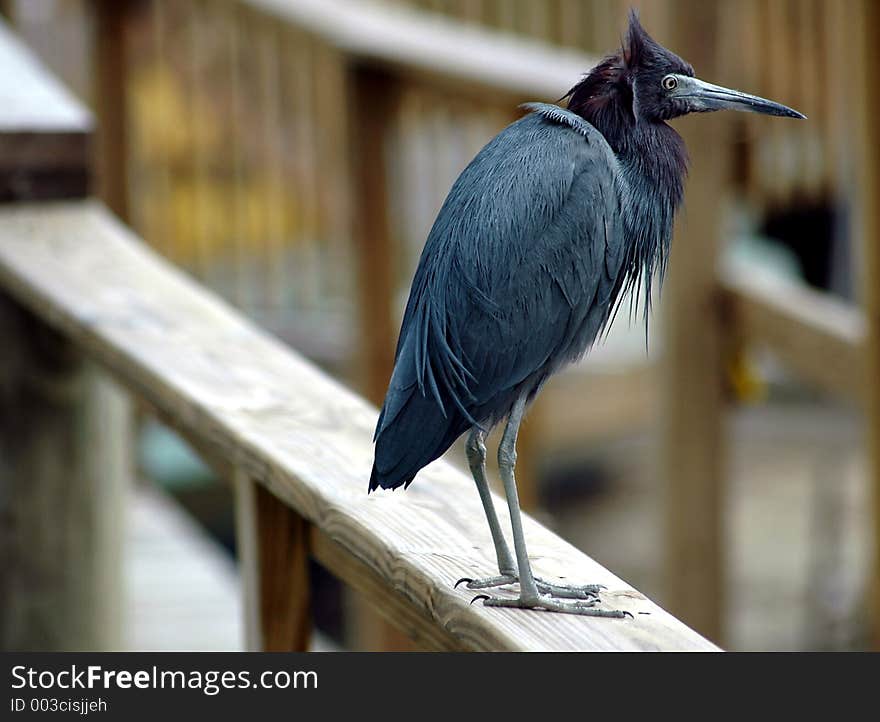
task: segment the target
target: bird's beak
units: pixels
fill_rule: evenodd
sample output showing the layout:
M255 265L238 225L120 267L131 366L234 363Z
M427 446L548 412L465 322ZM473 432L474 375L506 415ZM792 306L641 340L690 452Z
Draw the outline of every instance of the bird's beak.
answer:
M803 114L781 104L763 98L713 84L686 75L676 75L677 88L670 94L674 97L687 100L692 112L706 112L727 109L802 119L807 118Z

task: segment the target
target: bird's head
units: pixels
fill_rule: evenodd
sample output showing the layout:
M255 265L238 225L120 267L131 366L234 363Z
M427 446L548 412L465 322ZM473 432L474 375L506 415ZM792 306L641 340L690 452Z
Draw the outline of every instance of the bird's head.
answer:
M630 11L628 29L621 48L618 52L605 58L569 92L569 108L592 122L598 116L623 116L636 121L660 122L691 113L730 109L797 118L805 117L797 111L769 100L712 84L696 78L690 64L655 41L642 26L635 11Z

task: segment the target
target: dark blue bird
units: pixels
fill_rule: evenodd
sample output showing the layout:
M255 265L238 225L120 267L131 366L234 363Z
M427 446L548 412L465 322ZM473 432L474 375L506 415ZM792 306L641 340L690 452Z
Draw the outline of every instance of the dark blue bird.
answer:
M466 579L469 589L483 589L520 581L519 599L486 598L486 605L537 608L597 616L622 616L619 612L598 608L597 586L568 587L533 578L524 542L514 475L516 435L526 407L551 375L583 356L609 324L623 295L644 293L646 313L654 277L663 280L675 213L682 200L688 158L682 138L665 122L683 114L728 108L798 118L804 116L780 104L697 80L689 64L651 39L632 13L622 49L603 60L567 93L568 108L535 103L526 106L530 113L501 132L486 145L456 180L429 234L415 274L398 341L393 373L375 433L375 460L368 489L408 486L420 469L443 454L458 437L470 430L466 453L491 529L501 576L480 580ZM509 419L497 455L511 516L515 559L506 544L491 500L485 473L485 432L503 419Z

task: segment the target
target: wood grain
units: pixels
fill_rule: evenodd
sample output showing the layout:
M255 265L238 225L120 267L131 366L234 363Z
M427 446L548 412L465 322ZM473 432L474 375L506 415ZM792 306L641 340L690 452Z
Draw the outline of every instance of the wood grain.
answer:
M325 551L319 555L330 570L365 588L377 576L385 593L373 602L380 608L403 603L410 611L409 621L399 623L425 642L451 636L461 648L513 650L619 650L714 649L711 644L598 564L530 518L524 522L537 574L606 585L605 603L632 612L635 619L609 620L470 606L473 593L451 587L460 576L493 572L494 552L472 481L442 461L429 465L407 492L366 494L372 451L370 440L377 410L267 335L145 247L98 204L55 204L0 209L0 285L108 368L128 388L164 412L184 434L232 462L292 508L338 547L338 554Z

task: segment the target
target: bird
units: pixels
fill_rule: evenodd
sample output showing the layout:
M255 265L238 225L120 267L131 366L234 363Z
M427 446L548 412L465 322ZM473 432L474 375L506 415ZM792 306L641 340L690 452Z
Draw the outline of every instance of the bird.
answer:
M554 373L581 358L605 335L625 297L644 300L642 307L647 320L653 283L661 283L667 266L675 214L683 199L688 160L684 141L667 121L688 114L728 109L801 119L804 115L776 102L699 80L690 64L654 40L632 10L621 46L585 74L556 104L526 103L526 114L489 141L455 180L428 235L414 275L400 331L392 374L374 434L375 450L368 490L406 488L422 468L439 457L466 432L466 456L492 535L499 575L482 579L462 578L468 589L483 591L519 583L519 596L478 594L485 606L518 608L601 617L622 617L626 613L603 607L600 584L566 585L535 578L528 558L515 479L516 438L527 407ZM485 469L487 431L507 420L498 448L499 471L509 510L514 550L512 555L492 502Z

